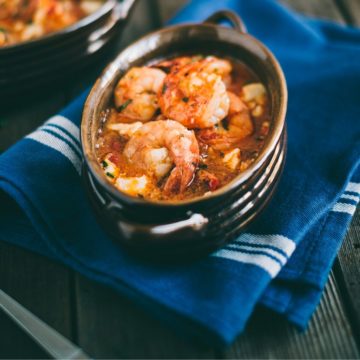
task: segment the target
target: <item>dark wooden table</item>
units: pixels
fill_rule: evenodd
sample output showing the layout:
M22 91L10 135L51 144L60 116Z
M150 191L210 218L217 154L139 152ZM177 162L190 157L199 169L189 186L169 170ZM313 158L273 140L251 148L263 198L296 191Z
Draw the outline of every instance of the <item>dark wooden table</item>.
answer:
M57 263L0 241L0 287L50 325L79 345L93 357L115 358L359 358L360 350L360 213L358 209L334 266L320 304L306 332L301 333L278 316L264 309L257 309L245 331L227 351L219 352L210 347L191 344L158 321L115 292L89 280ZM13 143L39 125L48 117L54 114L96 77L103 65L91 68L86 80L80 79L69 85L31 101L21 100L13 111L0 111L0 152L4 151ZM139 0L131 21L118 45L118 49L142 34L161 26L185 1L181 0ZM343 23L360 26L360 0L280 0L285 4L311 16L330 19ZM0 313L0 357L41 358L47 356L4 315Z

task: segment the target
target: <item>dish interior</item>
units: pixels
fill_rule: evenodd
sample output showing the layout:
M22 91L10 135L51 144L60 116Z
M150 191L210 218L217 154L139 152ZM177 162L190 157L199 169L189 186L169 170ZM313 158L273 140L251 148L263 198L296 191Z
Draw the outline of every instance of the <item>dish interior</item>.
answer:
M255 162L270 130L271 120L268 91L254 72L242 62L234 58L215 57L210 54L195 54L191 53L160 60L152 61L144 67L132 68L119 80L108 108L100 114L101 119L95 147L97 158L109 183L125 194L148 200L177 202L210 195L233 180Z
M103 74L94 86L85 106L84 117L82 125L82 141L87 163L98 182L108 190L113 196L126 203L154 206L161 206L173 204L187 206L195 201L199 205L205 200L212 198L220 199L225 195L236 189L250 178L254 172L264 164L267 154L273 151L283 130L287 99L286 86L280 67L269 51L258 41L249 35L240 33L235 30L207 24L189 26L185 25L166 29L144 37L127 48L106 68ZM192 54L210 55L231 60L238 68L245 67L249 72L251 80L262 84L266 87L267 101L267 107L266 116L269 122L269 131L258 150L257 158L247 169L235 176L225 185L212 192L209 196L195 197L177 201L148 200L118 191L109 181L98 154L98 132L103 126L102 122L108 120L109 110L113 105L114 91L119 81L130 68L138 66L151 65L163 60L185 55Z

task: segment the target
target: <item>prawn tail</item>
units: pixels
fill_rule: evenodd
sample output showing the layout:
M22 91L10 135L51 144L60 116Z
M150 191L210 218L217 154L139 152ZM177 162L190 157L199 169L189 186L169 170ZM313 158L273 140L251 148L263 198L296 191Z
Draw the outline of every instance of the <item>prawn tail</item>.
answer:
M237 143L239 139L236 138L236 137L225 134L219 133L211 129L206 129L204 130L199 132L198 137L201 142L208 145L213 147L215 150L224 151L229 149Z
M191 165L187 165L180 167L176 167L171 171L170 175L167 180L164 187L164 191L166 194L175 193L180 193L184 192L186 188L190 185L194 178L195 170L195 166Z

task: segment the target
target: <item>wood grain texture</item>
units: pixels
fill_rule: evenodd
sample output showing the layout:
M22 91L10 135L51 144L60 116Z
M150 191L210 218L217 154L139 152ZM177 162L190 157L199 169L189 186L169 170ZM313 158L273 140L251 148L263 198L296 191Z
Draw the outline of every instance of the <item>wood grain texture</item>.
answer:
M360 345L360 208L358 208L338 256L338 265L339 267L337 273L338 277L343 280L343 288L347 295L347 303L355 334L359 345Z
M114 292L75 274L75 290L73 291L72 272L42 257L0 242L0 287L60 332L78 342L93 357L150 358L314 358L359 358L359 349L356 345L359 336L360 312L359 296L360 292L359 274L360 262L360 217L358 211L339 255L338 269L332 274L321 302L306 332L301 333L278 316L261 308L256 311L245 332L229 350L223 353L216 353L211 349L189 343L133 304ZM82 79L36 101L20 103L13 111L6 113L0 109L0 152L40 124L91 83L101 71L108 58L105 58L90 69ZM159 19L154 16L155 5L159 8L160 20L165 23L187 0L140 0L130 22L124 31L124 36L116 42L113 55L128 43L158 26ZM339 3L351 14L353 24L360 21L357 8L360 4L357 0L280 0L289 6L309 15L344 22L349 21ZM43 358L44 354L6 318L0 315L0 334L7 334L0 338L0 357ZM76 326L72 326L72 319Z
M65 96L64 93L53 93L37 99L33 99L33 101L24 101L26 104L20 104L7 111L0 110L0 153L4 151L14 143L40 125L50 116L54 114L61 109L64 105Z
M358 0L335 0L344 18L349 25L351 25L359 27L360 25L360 1Z
M339 253L335 268L335 274L338 280L342 290L349 315L350 322L353 329L353 332L359 348L360 348L360 265L360 207L358 207L355 215L350 226ZM333 19L337 20L340 15L344 23L351 25L360 25L360 1L348 0L335 0L330 9L326 8L329 14L337 12Z
M292 9L309 16L323 19L327 19L336 21L340 23L346 23L341 13L333 0L280 0L280 2Z
M77 300L79 335L79 345L95 358L159 358L163 359L172 358L214 358L214 350L199 345L191 344L173 331L170 327L163 324L141 309L112 290L84 278L77 276Z
M71 318L72 306L70 302L71 281L70 280L71 274L70 270L48 259L43 257L6 243L0 241L0 288L11 296L36 315L41 319L67 337L73 340L73 334ZM0 320L0 357L24 357L28 358L33 357L42 357L42 352L33 342L2 314Z
M244 333L228 351L219 356L228 358L247 359L257 358L262 359L272 359L276 358L285 359L307 359L318 358L325 359L329 358L344 359L359 358L359 352L347 317L344 310L344 305L337 282L332 274L327 285L320 304L309 325L305 332L300 331L275 314L269 311L259 309L255 313Z
M191 0L178 0L174 1L164 0L156 0L158 4L159 11L161 20L164 25L172 16L174 16L177 11L183 6Z

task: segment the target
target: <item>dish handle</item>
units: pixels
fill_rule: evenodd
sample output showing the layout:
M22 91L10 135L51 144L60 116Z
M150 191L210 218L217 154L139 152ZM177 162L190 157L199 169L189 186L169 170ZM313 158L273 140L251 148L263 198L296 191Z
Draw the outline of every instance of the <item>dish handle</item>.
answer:
M113 214L117 220L117 225L123 236L127 239L131 239L138 238L138 239L145 238L149 241L149 237L153 239L161 240L177 238L181 238L185 236L193 235L194 236L204 231L209 222L208 219L201 214L189 212L187 219L165 224L149 224L135 223L125 219L121 216L119 216L123 209L119 204L111 202L107 207ZM117 213L118 216L114 215Z
M88 171L84 162L83 164L82 175L85 182L85 186L92 203L97 209L101 215L108 213L113 220L112 224L116 224L118 232L119 230L123 239L140 241L145 240L146 244L152 243L150 240L160 241L161 242L170 240L197 237L205 232L209 223L209 219L201 214L190 211L186 213L187 218L177 221L159 224L146 224L133 221L124 217L124 206L118 202L111 199L100 192L93 178Z
M235 13L231 11L227 10L221 10L216 12L207 18L204 22L204 23L217 24L221 21L226 21L230 22L233 27L237 30L242 33L247 33L247 29L244 23L240 17Z

